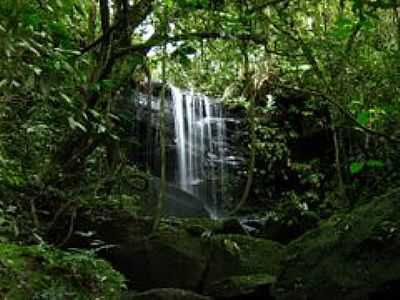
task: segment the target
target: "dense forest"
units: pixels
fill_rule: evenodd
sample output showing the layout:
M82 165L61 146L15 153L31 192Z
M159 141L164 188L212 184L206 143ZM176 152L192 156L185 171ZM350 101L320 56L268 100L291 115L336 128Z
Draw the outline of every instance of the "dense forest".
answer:
M400 1L394 0L0 0L0 299L163 299L168 300L277 299L400 299Z

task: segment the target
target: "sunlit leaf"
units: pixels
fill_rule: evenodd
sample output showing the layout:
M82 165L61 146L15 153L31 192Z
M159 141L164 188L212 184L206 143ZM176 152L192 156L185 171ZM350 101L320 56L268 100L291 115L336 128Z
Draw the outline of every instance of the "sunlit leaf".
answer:
M14 80L10 83L15 87L17 88L21 87L21 84L18 82Z
M93 109L89 109L89 112L94 116L92 117L99 118L100 118L101 115L95 110Z
M67 62L65 60L63 63L63 66L68 72L73 73L74 71L73 67Z
M72 101L70 97L63 93L60 93L61 96L67 103L72 104Z
M7 79L4 79L0 81L0 88L1 88L7 84Z
M35 55L39 57L40 56L41 56L39 51L33 47L25 40L23 41L18 43L17 45L19 45L19 46L28 50L35 54Z
M73 119L75 118L72 117L68 117L68 119L69 125L71 129L74 129L78 128L85 132L87 132L87 129L80 123Z
M33 70L35 74L39 76L42 72L42 69L38 67L33 67Z
M101 124L99 124L97 128L97 132L99 133L103 133L106 132L106 127Z
M62 8L64 6L61 0L56 0L56 3L59 8Z
M365 163L363 162L356 161L358 162L352 162L350 165L350 170L351 174L355 175L356 174L360 173L363 169L365 165Z

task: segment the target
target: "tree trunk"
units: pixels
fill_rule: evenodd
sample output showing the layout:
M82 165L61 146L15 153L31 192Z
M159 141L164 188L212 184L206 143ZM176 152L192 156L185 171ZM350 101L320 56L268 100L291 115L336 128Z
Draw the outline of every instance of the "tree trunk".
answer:
M91 114L88 113L89 120L84 124L88 132L83 132L79 129L74 130L61 142L54 155L48 169L53 169L54 164L60 166L62 173L70 175L75 172L79 174L86 159L96 148L100 143L100 138L97 133L92 132ZM100 40L100 54L98 58L98 62L95 66L91 75L89 85L93 85L110 77L117 59L114 55L116 51L125 45L126 41L118 38L124 34L117 32L127 30L123 23L117 23L111 26L111 19L109 7L109 0L100 0L100 5L102 36ZM138 26L139 26L152 10L155 0L141 0L131 7L124 6L124 10L120 10L125 16L119 16L114 19L119 20L124 20L128 23L129 31L128 36ZM82 96L86 99L86 109L95 108L101 98L101 91L87 92L85 91ZM107 105L98 108L101 112L105 110ZM128 21L126 21L126 15L128 16ZM129 2L124 2L125 6ZM129 12L125 10L129 8Z
M165 107L166 85L166 65L167 45L166 38L163 46L162 69L162 79L163 85L161 94L160 105L160 146L161 156L160 154L161 162L161 171L160 186L159 197L154 216L153 228L152 233L156 232L159 226L161 219L162 212L165 200L166 186L166 144L165 135L166 131L165 124ZM168 28L167 30L168 23L167 19L168 13L166 8L164 8L164 36L166 37L168 33Z

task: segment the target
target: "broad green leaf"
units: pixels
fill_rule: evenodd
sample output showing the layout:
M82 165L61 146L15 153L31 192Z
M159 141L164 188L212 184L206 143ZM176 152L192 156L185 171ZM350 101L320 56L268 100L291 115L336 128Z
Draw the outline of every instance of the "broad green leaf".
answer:
M351 174L355 175L356 174L360 173L363 169L365 165L365 163L363 162L352 162L350 166L350 170Z
M382 160L368 160L366 164L368 167L377 168L382 168L386 165L385 164Z
M175 1L169 0L165 0L164 3L167 7L172 7L174 2Z
M361 124L365 126L366 125L369 123L370 119L370 114L367 112L363 111L363 112L358 113L357 117L357 121Z
M25 24L33 26L35 29L39 25L41 20L39 15L37 14L29 14L31 15L26 15L23 19L23 20Z
M340 39L345 38L351 34L353 25L351 20L347 18L343 17L342 17L337 20L335 26L336 24L333 34L335 37Z

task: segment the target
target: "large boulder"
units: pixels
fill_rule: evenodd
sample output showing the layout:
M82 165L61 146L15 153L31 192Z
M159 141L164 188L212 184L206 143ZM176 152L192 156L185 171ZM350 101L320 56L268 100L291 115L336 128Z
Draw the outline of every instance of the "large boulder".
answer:
M103 299L105 300L120 299L120 295L123 285L123 279L122 275L113 270L107 262L95 258L87 253L81 252L67 252L54 249L41 245L35 246L23 246L7 243L0 243L0 299L16 299L20 300L41 299Z
M275 277L268 274L253 274L255 275L236 276L232 276L216 282L209 286L205 292L206 294L213 295L214 298L220 300L244 300L249 299L253 300L260 299L264 300L273 299L270 292L272 284L275 283L276 279Z
M110 261L115 268L125 275L128 281L128 286L134 290L141 291L157 288L176 288L201 292L214 282L233 276L241 276L255 274L268 274L275 277L279 272L283 247L279 243L237 234L216 234L212 231L219 226L219 222L199 218L189 219L164 219L161 224L160 229L156 234L150 234L152 225L151 219L139 218L120 215L118 219L114 218L100 222L91 228L95 227L96 234L92 238L103 241L109 246L100 252L102 257ZM69 246L82 247L81 240L79 245L73 243Z
M274 295L278 300L315 299L341 299L345 300L358 299L398 299L399 294L400 274L400 191L397 190L356 208L348 213L337 214L321 225L321 227L306 234L302 237L288 245L286 252L286 260L283 270L274 287Z
M124 300L211 300L211 298L194 293L193 292L179 289L167 288L163 288L159 289L154 289L139 293L132 292L128 292L123 295L121 299Z

